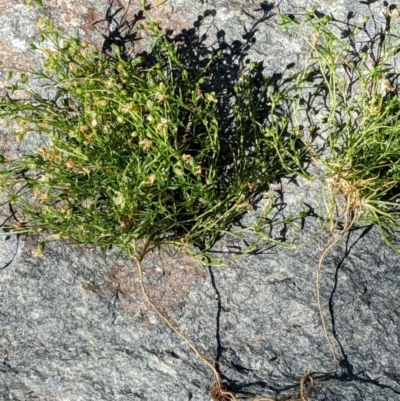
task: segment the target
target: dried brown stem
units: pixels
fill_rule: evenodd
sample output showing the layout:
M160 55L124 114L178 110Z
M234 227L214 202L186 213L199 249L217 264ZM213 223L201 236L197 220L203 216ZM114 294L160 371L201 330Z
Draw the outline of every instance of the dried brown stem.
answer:
M149 295L144 284L144 279L142 263L145 256L152 248L150 239L146 239L139 251L136 241L133 244L136 264L142 292L147 302L160 318L190 347L195 354L213 373L215 381L210 390L210 395L213 401L238 401L234 393L226 389L225 385L222 385L219 373L213 364L203 355L200 352L197 348L176 326L164 313L159 310ZM285 401L308 401L310 395L314 386L314 382L311 371L306 373L302 378L300 382L300 397L296 398L286 398ZM252 401L280 401L274 398L253 398ZM305 389L305 384L309 381L310 388L306 393Z

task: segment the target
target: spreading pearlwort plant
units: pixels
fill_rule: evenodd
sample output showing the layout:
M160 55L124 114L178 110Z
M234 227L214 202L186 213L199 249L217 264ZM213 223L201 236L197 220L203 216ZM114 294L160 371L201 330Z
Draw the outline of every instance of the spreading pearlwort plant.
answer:
M311 152L324 180L324 196L327 213L325 217L329 224L330 237L320 256L316 276L317 301L322 325L335 365L335 370L325 374L334 374L338 368L338 361L328 331L323 312L320 291L321 269L326 256L356 224L376 225L380 230L383 240L399 254L398 237L400 222L400 137L399 133L400 113L398 54L400 50L399 30L397 20L399 14L396 7L392 6L387 9L383 27L374 19L365 18L357 22L351 12L344 23L320 12L313 8L308 10L302 21L283 15L279 18L284 30L294 25L298 33L302 29L310 51L308 64L299 75L297 91L314 93L314 106L304 103L303 110L312 122L316 109L325 123L318 129L325 143L322 148L313 148Z
M56 93L55 98L29 86L28 74L23 72L0 101L0 115L7 126L16 128L17 140L29 143L29 137L40 137L44 145L14 159L2 159L0 178L1 191L17 214L12 228L20 232L44 234L44 238L65 239L72 243L89 244L105 247L113 245L130 250L133 241L144 240L155 246L165 243L180 245L196 245L205 250L251 207L251 203L268 187L270 182L302 163L297 141L285 142L287 123L275 119L266 126L268 119L268 78L263 79L261 89L253 80L260 70L255 62L238 77L229 103L233 106L228 115L221 115L219 105L221 94L208 88L214 66L222 56L222 50L213 52L207 63L199 70L183 63L177 43L163 33L156 23L150 22L141 27L154 35L155 44L150 54L128 58L117 47L114 55L105 55L83 41L60 32L48 19L41 18L42 32L30 47L44 56L44 70L30 73L30 79L39 79L46 88ZM222 129L227 118L231 123Z
M321 110L325 117L326 142L324 155L319 158L318 162L325 166L326 202L331 228L338 223L347 230L357 223L376 224L379 228L383 239L398 252L395 243L400 221L400 138L399 134L400 116L398 53L400 49L398 15L397 8L392 7L387 10L384 26L380 27L376 21L370 22L368 17L358 23L351 20L352 14L346 24L340 22L318 12L314 8L307 12L304 25L310 33L308 37L313 39L309 42L311 63L303 73L304 81L302 85L319 93L323 103ZM299 23L285 18L284 22Z

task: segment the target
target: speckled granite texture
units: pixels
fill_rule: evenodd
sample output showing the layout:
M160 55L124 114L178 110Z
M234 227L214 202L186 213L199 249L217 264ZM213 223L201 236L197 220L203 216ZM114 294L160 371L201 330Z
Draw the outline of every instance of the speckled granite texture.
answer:
M37 244L34 237L2 236L0 243L0 400L33 401L208 401L212 375L179 338L158 319L144 301L133 262L125 259L115 260L115 251L110 252L105 263L99 250L66 246L58 243L50 244L43 259L33 258L32 253ZM318 259L327 239L326 235L315 237L321 225L315 215L305 219L299 240L310 245L293 250L272 247L259 254L244 258L223 268L205 268L171 249L153 252L145 261L146 283L153 298L190 339L207 355L218 362L223 381L241 399L263 396L283 398L298 393L300 378L308 368L314 371L330 371L333 366L321 325L316 303L315 278ZM343 240L327 257L322 274L321 293L328 328L341 366L335 375L317 374L312 400L337 401L400 401L400 259L382 242L376 228L360 227ZM216 32L224 30L226 42L244 41L245 34L255 27L254 41L249 52L249 58L264 62L266 73L283 72L289 63L301 63L307 53L299 37L283 35L276 23L276 12L301 13L309 4L304 0L283 0L275 5L264 1L228 0L169 0L150 12L163 26L178 33L183 29L197 29L211 44L217 41ZM33 14L21 0L0 0L0 91L4 86L5 71L10 67L33 68L41 63L27 47L37 33ZM106 0L43 0L47 11L57 24L101 48L110 26L105 20L109 5ZM286 213L304 202L318 214L321 207L320 181L283 181L281 202ZM337 0L320 4L320 10L343 20L351 10L359 19L371 12L378 20L383 18L384 5L381 1L367 2ZM117 0L113 3L114 10L121 8L131 20L139 10L138 1ZM21 150L6 132L0 132L0 153L17 153ZM216 246L222 251L238 244L222 240ZM130 50L140 51L149 45L139 39ZM116 15L110 29L117 29L119 21Z

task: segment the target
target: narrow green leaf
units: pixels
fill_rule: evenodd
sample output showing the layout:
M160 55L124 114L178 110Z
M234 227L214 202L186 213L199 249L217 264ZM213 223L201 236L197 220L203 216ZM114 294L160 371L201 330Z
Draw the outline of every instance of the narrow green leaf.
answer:
M154 0L153 3L153 7L156 7L166 2L168 0Z

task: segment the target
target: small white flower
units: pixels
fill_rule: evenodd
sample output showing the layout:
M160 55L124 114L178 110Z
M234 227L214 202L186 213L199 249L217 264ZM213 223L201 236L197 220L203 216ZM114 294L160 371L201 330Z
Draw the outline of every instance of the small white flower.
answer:
M162 103L160 102L164 102L167 98L167 95L163 93L159 92L158 91L155 95L155 97L156 101Z
M113 196L113 201L116 206L120 206L123 210L125 203L125 199L122 193L120 192L116 192L116 196L114 198Z
M153 143L152 142L152 141L148 139L144 139L144 140L139 141L139 147L140 145L143 149L147 150L151 148Z
M168 120L165 118L161 118L160 122L157 126L157 130L160 131L164 129L168 124Z
M188 154L184 154L181 156L183 161L186 163L190 163L193 159L194 158L190 155Z
M148 181L150 185L153 185L156 179L156 178L155 174L150 174L148 177Z
M77 71L77 64L72 62L70 62L68 66L70 71L73 73L76 73Z

